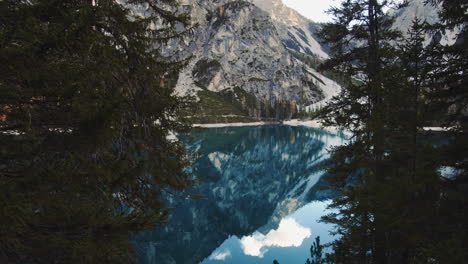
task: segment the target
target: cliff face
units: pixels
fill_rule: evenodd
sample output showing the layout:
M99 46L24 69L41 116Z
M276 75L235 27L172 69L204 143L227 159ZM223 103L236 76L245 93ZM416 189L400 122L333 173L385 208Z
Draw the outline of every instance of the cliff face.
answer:
M315 36L315 32L320 28L320 24L315 23L302 16L296 11L284 5L281 0L181 0L186 9L191 11L193 22L199 25L194 32L195 38L191 43L186 43L185 52L193 55L193 60L181 74L176 89L180 95L192 94L198 98L200 110L193 116L203 116L207 118L196 119L196 122L220 122L241 121L270 118L277 119L291 118L299 106L313 109L323 106L332 97L338 94L341 88L337 83L322 75L314 69L323 60L329 58L326 47L320 44ZM432 23L439 22L438 9L424 4L424 0L412 0L407 7L391 13L396 19L394 27L406 34L415 16ZM427 35L427 41L439 41L443 44L453 44L459 31L455 30Z
M408 31L411 27L413 20L417 18L430 24L435 24L441 22L438 15L439 9L430 4L426 4L424 0L413 0L408 2L408 6L396 11L390 12L395 18L394 28L400 30L404 36L407 36ZM443 45L453 45L457 40L457 36L461 30L460 28L456 28L452 30L446 30L428 33L426 35L426 44L432 41L440 42Z
M177 87L177 92L181 94L191 94L196 95L203 91L214 92L216 93L241 90L251 96L256 100L272 105L279 101L294 101L295 103L307 105L322 100L324 96L323 92L313 75L304 70L304 64L293 57L285 44L286 33L283 28L272 19L271 15L249 1L209 0L188 0L183 3L191 9L193 21L199 25L195 32L195 41L186 47L195 56L190 64L181 75ZM319 52L323 58L329 56L317 47L313 52ZM242 103L242 98L237 94L232 99ZM305 45L309 51L313 48ZM307 51L301 49L297 51Z
M327 59L329 57L324 48L315 37L314 34L318 29L319 25L304 17L294 10L288 7L280 0L252 0L253 3L269 14L277 29L280 37L283 43L288 49L322 59Z

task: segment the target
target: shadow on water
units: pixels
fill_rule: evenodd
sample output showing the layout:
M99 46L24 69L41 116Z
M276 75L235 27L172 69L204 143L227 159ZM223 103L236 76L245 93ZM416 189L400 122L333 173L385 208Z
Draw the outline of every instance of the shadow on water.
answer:
M198 150L201 154L193 169L194 174L204 181L194 190L203 194L203 199L198 200L171 198L168 204L172 209L168 225L158 227L152 232L140 233L136 238L136 247L142 264L188 263L187 264L207 263L211 260L221 260L212 256L215 250L230 243L239 243L239 239L231 241L235 238L241 238L256 232L261 236L282 226L282 220L313 200L326 200L334 196L333 192L316 187L323 184L320 180L323 173L320 169L320 163L328 157L327 148L344 142L343 138L321 129L276 125L252 127L234 127L203 129L194 129L190 134L181 136L180 140L188 142L191 149ZM247 252L244 245L244 253L263 257L264 249L256 253ZM263 259L262 263L271 263Z

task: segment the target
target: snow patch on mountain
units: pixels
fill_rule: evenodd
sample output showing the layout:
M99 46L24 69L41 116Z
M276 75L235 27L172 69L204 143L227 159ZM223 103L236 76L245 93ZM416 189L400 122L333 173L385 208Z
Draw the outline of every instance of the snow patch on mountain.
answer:
M323 107L327 105L333 97L339 95L340 91L341 93L342 88L338 83L328 78L320 73L314 69L307 66L305 66L306 71L311 74L317 79L316 81L316 85L323 91L324 95L324 99L320 101L307 106L306 109L308 111L312 111Z
M313 30L313 22L303 16L293 9L283 4L282 0L252 0L252 2L260 8L268 13L274 22L280 36L286 46L291 49L295 50L295 51L325 59L329 58L329 55L325 52L323 48L313 35L312 28Z

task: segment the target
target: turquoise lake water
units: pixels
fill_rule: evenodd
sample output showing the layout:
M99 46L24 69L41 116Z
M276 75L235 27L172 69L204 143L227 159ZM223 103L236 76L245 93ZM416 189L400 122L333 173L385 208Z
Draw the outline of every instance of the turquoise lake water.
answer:
M323 215L327 213L326 206L337 194L327 189L322 177L321 163L328 158L328 148L345 143L344 135L331 133L322 129L279 125L269 125L252 127L233 127L202 129L194 129L191 133L179 138L188 143L191 149L199 151L200 155L193 169L193 174L204 180L191 192L200 192L204 197L199 200L170 197L168 204L172 209L168 225L157 227L154 232L147 232L137 236L136 243L141 264L167 264L171 263L196 264L232 263L241 264L272 264L274 259L283 264L303 264L309 255L309 249L315 237L320 236L323 243L331 242L333 238L329 233L331 225L316 222Z

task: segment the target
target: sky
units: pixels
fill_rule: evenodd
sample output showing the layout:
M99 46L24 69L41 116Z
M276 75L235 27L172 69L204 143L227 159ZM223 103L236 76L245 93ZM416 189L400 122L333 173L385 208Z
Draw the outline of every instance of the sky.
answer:
M325 14L325 11L328 10L331 5L337 6L340 1L338 0L283 0L283 3L292 8L296 10L304 16L316 22L331 22L331 19L329 15Z

